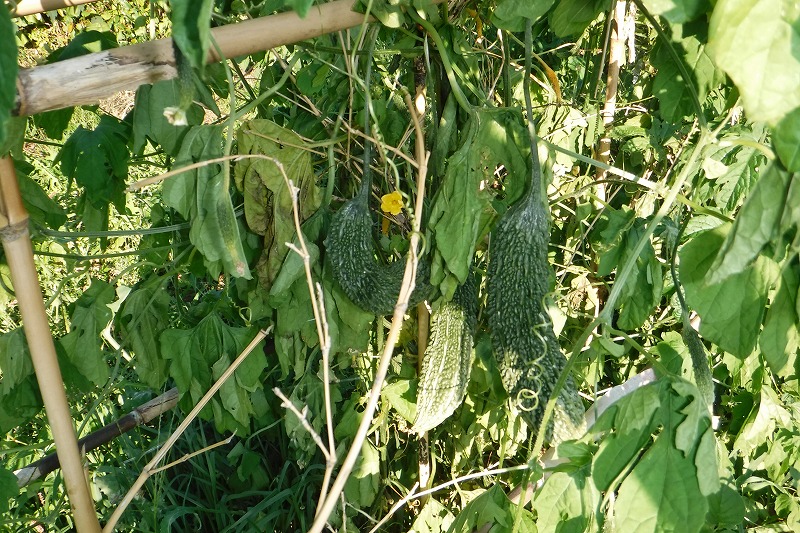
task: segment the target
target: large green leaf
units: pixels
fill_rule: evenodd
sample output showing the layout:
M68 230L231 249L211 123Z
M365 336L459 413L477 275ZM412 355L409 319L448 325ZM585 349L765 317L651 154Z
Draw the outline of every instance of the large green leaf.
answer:
M583 533L587 531L600 531L595 522L601 495L590 480L590 470L588 466L571 472L556 472L547 479L541 490L537 492L533 505L537 515L536 525L539 531L557 531L561 533Z
M24 205L32 221L43 226L47 226L51 228L57 229L63 225L67 220L67 214L63 207L50 198L38 183L33 180L24 173L17 171L17 179L21 195L23 199Z
M19 492L18 480L14 473L0 466L0 513L5 513L9 511L9 507L8 503L9 499L15 497Z
M800 107L787 114L780 121L775 128L772 137L775 149L781 161L788 171L792 172L796 172L800 171Z
M109 115L103 115L98 126L91 131L79 126L67 140L58 155L63 174L84 188L85 209L83 222L88 230L101 230L107 228L108 204L113 202L119 212L125 212L125 182L128 173L129 155L127 144L130 132L128 125Z
M190 409L219 377L253 337L255 333L254 328L239 328L228 326L216 312L211 312L192 329L166 329L159 337L160 349L163 357L171 362L168 368L181 394L181 406L186 410ZM214 397L209 405L200 412L204 419L213 419L219 432L234 431L241 435L250 433L250 417L256 414L255 398L264 395L259 381L266 363L260 349L256 347L220 391L219 397Z
M724 81L724 77L707 55L705 47L696 36L691 35L669 45L676 48L680 58L691 77L691 85L687 84L679 67L663 42L659 41L652 54L652 64L658 71L653 84L653 92L659 101L659 111L662 117L669 122L678 123L685 117L694 115L696 111L690 91L695 91L697 97L702 104L711 90Z
M797 42L800 37L800 5L792 0L720 0L715 6L710 20L708 52L712 58L732 79L741 93L745 109L750 119L765 122L774 126L786 115L800 106L800 91L795 90L800 76L800 55L796 54Z
M70 332L59 339L69 359L79 372L97 386L104 386L109 375L109 368L106 363L101 332L108 324L112 317L112 312L108 305L114 300L115 294L114 287L106 282L96 279L92 279L91 285L73 305L71 317Z
M708 505L707 498L719 489L719 480L710 414L695 385L680 379L663 377L661 382L644 387L659 391L660 408L655 414L654 424L662 428L661 432L621 483L616 501L614 523L622 531L652 532L669 531L696 532L703 526ZM621 411L616 417L618 423L637 416L634 411L624 415ZM623 406L632 400L626 397L618 402ZM646 431L645 436L650 438L650 431Z
M491 489L483 492L465 506L448 529L446 533L469 533L476 530L480 530L488 525L491 531L511 531L515 520L516 506L510 502L499 484L494 484ZM520 532L536 532L535 526L530 512L523 509Z
M292 242L296 234L295 230L291 195L284 177L277 165L281 164L286 174L297 189L301 223L319 208L322 198L321 191L317 185L312 165L310 151L304 147L304 142L297 134L268 120L253 120L243 124L238 133L239 153L257 156L252 158L245 158L236 165L235 174L237 187L243 191L247 224L252 231L264 236L264 253L257 268L260 286L268 291L275 280L289 251L286 243Z
M542 0L538 1L522 0L501 0L497 5L492 14L492 22L499 27L511 31L524 31L525 19L535 22L549 11L555 0Z
M588 26L598 16L601 11L610 7L610 3L606 0L560 0L554 9L549 13L549 20L550 28L560 37L566 37L581 34Z
M763 169L766 159L764 153L756 147L758 142L762 144L768 132L763 128L746 126L748 127L733 127L722 136L720 143L707 146L703 153L702 169L706 179L710 182L695 188L694 194L698 194L698 199L706 199L714 204L725 214L733 214L744 201L758 180L759 171ZM736 142L746 138L748 145L742 147Z
M154 143L161 146L168 155L175 156L183 138L190 126L202 124L204 116L204 110L197 104L193 103L186 111L188 126L179 126L172 123L167 119L164 113L166 108L179 106L181 102L180 83L175 79L161 81L151 85L143 85L137 90L133 112L133 153L141 153L148 139Z
M692 20L701 14L709 10L710 6L709 0L643 0L643 4L651 14L662 16L670 22L676 24L683 23Z
M680 250L680 278L685 288L687 303L702 317L700 333L726 351L742 358L749 356L756 344L767 299L768 290L778 275L777 265L770 259L760 256L748 267L718 283L708 283L706 275L715 259L731 227L727 224L711 230L697 234Z
M634 329L641 326L661 299L663 274L661 266L656 257L652 244L648 242L638 257L634 259L636 266L623 289L615 305L620 312L617 322L622 329ZM593 245L599 256L598 275L606 276L631 259L639 239L645 232L646 220L635 217L634 211L624 208L620 210L608 209L602 214L596 231L593 235Z
M483 220L493 214L488 187L494 180L496 170L502 165L507 173L505 185L507 190L506 202L510 203L517 199L529 180L527 154L524 148L528 143L528 134L522 123L520 111L511 109L485 109L477 112L470 120L459 150L449 158L444 178L433 204L429 225L435 236L435 248L432 268L431 281L435 284L442 284L442 291L448 298L459 284L465 281L471 265L476 242L484 229Z
M192 67L202 70L211 44L210 37L210 26L212 10L214 4L213 0L170 0L173 38L177 46L189 61Z
M367 440L363 443L361 453L346 483L343 491L347 501L361 508L368 508L378 495L381 478L381 460L380 453L371 442Z
M782 274L765 319L764 328L759 344L766 360L774 373L787 377L796 373L796 362L797 352L800 345L800 331L797 327L800 323L795 304L798 300L798 289L800 277L800 269L795 261L791 261L783 267Z
M25 337L24 332L22 328L17 328L1 335L0 336L0 375L2 375L2 380L0 380L0 396L5 396L18 384L34 372L30 354Z
M614 524L622 531L634 531L641 533L670 531L686 533L698 532L703 525L707 508L707 502L700 491L693 459L671 445L669 435L661 435L622 483L615 506L616 514Z
M7 124L11 116L11 111L14 107L16 96L16 85L18 68L17 57L16 28L12 22L8 8L4 5L0 10L0 147L4 144L7 133ZM0 156L5 156L3 152Z
M727 277L742 272L758 255L761 251L779 232L779 223L784 213L789 187L793 180L792 176L773 164L769 166L759 179L753 191L740 211L732 228L711 267L707 276L707 281L712 284L724 281Z
M227 273L235 277L250 279L251 275L242 244L242 238L235 215L231 197L230 180L225 164L213 163L182 173L167 180L163 187L163 199L166 204L178 210L182 216L191 222L190 240L203 255L206 266L213 275L218 274L222 266ZM197 162L219 157L223 154L222 145L224 128L220 126L198 126L188 129L176 158L176 168Z
M121 311L118 315L119 322L123 334L134 354L134 367L141 381L155 389L160 388L167 379L167 361L161 357L160 346L158 342L159 335L169 325L169 317L170 299L169 294L158 285L151 284L137 289L132 292L126 297Z
M16 385L10 393L3 394L0 398L0 431L4 434L8 432L31 419L41 411L43 404L40 395L38 384L35 376L31 374Z

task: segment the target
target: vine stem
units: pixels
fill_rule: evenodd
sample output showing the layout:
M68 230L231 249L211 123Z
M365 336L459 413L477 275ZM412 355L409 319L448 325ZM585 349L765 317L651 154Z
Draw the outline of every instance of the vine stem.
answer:
M341 468L316 515L314 522L307 533L321 533L341 494L359 455L370 428L396 344L398 340L411 293L414 288L418 261L417 253L420 239L421 217L424 197L428 158L424 145L424 137L419 118L409 94L405 91L404 98L409 110L416 133L416 157L418 162L417 185L417 196L412 221L412 229L403 280L393 315L391 326L377 368L366 406L352 444L342 464Z

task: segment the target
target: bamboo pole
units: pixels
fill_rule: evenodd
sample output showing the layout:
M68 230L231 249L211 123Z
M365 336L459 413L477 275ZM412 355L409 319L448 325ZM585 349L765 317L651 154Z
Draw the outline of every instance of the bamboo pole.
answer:
M147 402L120 418L98 430L78 440L78 446L84 453L89 452L140 425L145 424L176 406L179 398L177 388L173 388L165 393ZM17 478L19 487L25 486L45 476L60 467L60 462L57 454L50 454L25 467L14 472Z
M608 164L610 160L611 145L610 130L613 125L614 117L616 110L616 103L620 69L625 59L625 17L627 6L627 0L616 0L613 9L610 38L609 61L607 75L606 98L602 113L604 132L598 143L596 158L603 163ZM605 184L597 183L597 196L605 202L606 197ZM605 180L606 170L598 167L595 174L595 181Z
M73 515L76 529L79 533L97 533L101 531L83 468L77 440L51 333L34 262L28 226L28 215L23 205L18 186L13 161L8 157L0 158L0 233L11 275L12 283L16 292L25 332L40 390L62 468L63 476Z
M11 7L11 17L20 17L45 12L93 2L97 0L19 0L15 7Z
M136 89L140 85L176 77L176 72L171 39L161 39L86 55L50 64L20 70L17 87L16 115L25 116L56 109L86 104L93 104L119 91ZM266 50L357 26L365 22L365 15L351 11L352 0L337 0L312 7L305 18L301 18L293 11L211 29L212 35L226 59ZM212 49L208 58L209 63L222 60Z

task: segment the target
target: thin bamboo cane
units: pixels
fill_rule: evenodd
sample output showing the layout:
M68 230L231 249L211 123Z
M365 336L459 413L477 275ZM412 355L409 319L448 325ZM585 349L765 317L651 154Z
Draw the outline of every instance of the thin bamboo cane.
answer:
M178 399L178 393L177 388L173 388L165 393L142 405L120 418L98 430L82 438L78 442L79 447L83 452L88 452L141 425L146 423L177 405ZM57 454L50 454L21 469L14 472L17 477L19 487L25 486L45 476L60 467L60 462Z
M15 7L11 9L11 17L19 17L40 13L93 2L97 0L19 0Z
M35 372L56 446L73 515L76 529L80 533L97 533L101 531L83 468L76 435L50 330L34 261L28 226L28 216L23 205L18 186L13 161L6 156L0 160L0 233L18 302Z

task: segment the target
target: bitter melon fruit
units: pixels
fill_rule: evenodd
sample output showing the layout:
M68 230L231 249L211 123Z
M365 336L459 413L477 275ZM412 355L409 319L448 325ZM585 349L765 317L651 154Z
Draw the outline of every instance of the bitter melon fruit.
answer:
M417 408L413 431L421 434L437 426L453 413L461 404L466 393L473 357L473 341L477 317L477 286L474 278L471 274L464 283L456 289L451 301L442 303L431 317L430 342L425 351L421 370L417 396Z
M545 406L553 391L553 387L565 365L566 360L558 344L545 303L549 285L550 269L547 259L549 236L549 221L546 206L542 200L538 157L532 156L534 168L532 182L527 192L497 223L491 234L489 263L487 270L487 319L491 332L492 343L503 383L515 407L534 431L539 428ZM580 436L584 410L573 381L570 376L558 397L553 423L546 428L546 439L554 443Z
M386 264L380 262L376 256L373 246L372 231L372 221L368 204L371 181L365 163L365 173L359 192L333 215L328 235L325 244L333 275L349 298L358 306L377 315L385 315L393 313L404 275L405 261L397 261ZM415 287L408 305L415 305L428 297L431 292L430 277L430 267L426 262L419 260ZM365 161L369 161L369 155L365 152Z

